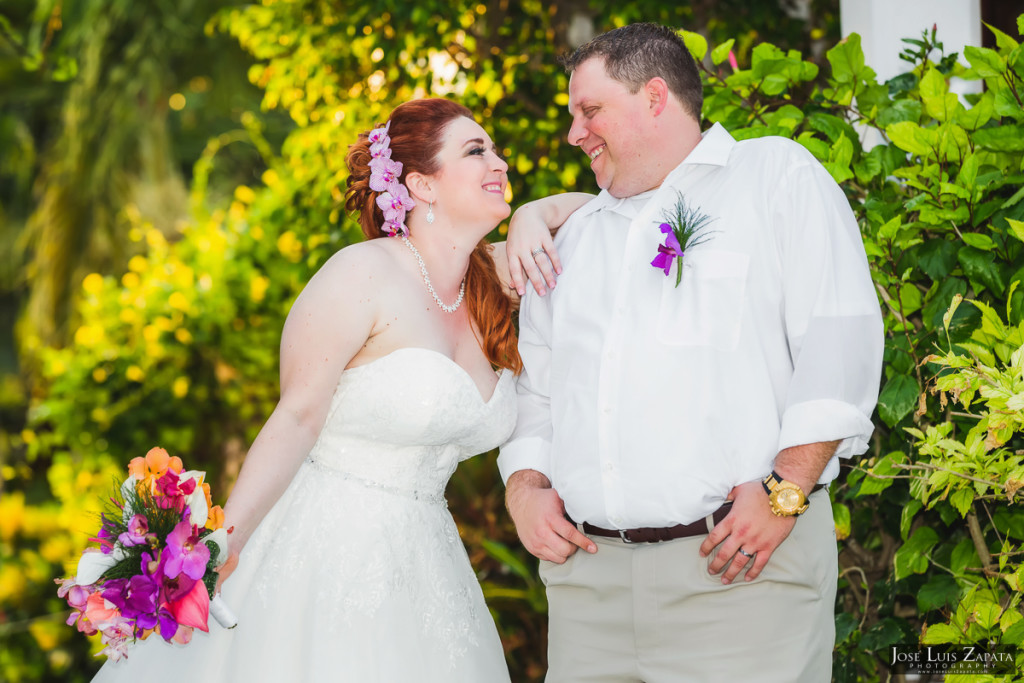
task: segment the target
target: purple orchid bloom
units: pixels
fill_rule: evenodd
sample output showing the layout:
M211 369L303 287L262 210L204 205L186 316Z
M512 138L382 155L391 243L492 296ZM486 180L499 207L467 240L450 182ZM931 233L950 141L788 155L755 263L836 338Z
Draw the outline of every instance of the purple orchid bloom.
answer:
M109 527L110 523L105 514L101 514L101 525L96 537L87 539L91 541L96 542L100 545L100 549L103 554L110 554L113 549L115 536L111 532Z
M659 245L657 256L652 260L651 265L655 267L663 270L666 276L670 273L671 267L674 261L683 257L684 253L671 225L663 222L660 226L661 231L666 235L665 244Z
M126 547L141 545L148 543L147 534L149 533L148 520L143 514L135 514L128 523L127 531L119 535L118 539L120 543Z
M372 159L369 164L371 171L369 185L372 190L378 192L394 192L393 186L397 184L403 168L403 164L389 158L380 157Z
M382 143L387 144L389 140L388 134L390 126L390 120L385 125L385 126L377 128L371 131L368 136L369 142L373 145Z
M407 190L404 185L399 184L382 193L377 197L376 202L384 214L385 220L399 222L404 222L404 213L415 207L415 202L409 195Z
M177 621L165 605L159 609L157 616L158 620L158 630L161 636L169 643L177 633L179 625Z
M208 546L200 540L198 527L194 527L186 521L181 521L167 537L167 546L163 553L166 557L163 568L163 572L166 577L173 579L183 573L190 578L196 580L201 579L206 571L206 566L210 558L210 551Z

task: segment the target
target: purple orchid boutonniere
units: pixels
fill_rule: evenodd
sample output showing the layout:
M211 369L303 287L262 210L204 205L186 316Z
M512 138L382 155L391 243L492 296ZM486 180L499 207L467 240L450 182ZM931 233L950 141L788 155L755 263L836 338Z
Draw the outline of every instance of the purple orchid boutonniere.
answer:
M676 263L676 288L681 283L683 259L686 250L703 243L710 237L703 232L713 219L696 208L689 207L680 193L676 204L664 217L664 221L660 223L659 228L666 235L664 244L658 245L658 253L651 262L652 266L663 270L666 276L670 274L673 263Z

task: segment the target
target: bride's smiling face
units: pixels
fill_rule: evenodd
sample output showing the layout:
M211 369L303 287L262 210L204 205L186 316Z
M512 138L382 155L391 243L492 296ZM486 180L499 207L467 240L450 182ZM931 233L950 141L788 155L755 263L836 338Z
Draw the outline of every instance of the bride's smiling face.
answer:
M510 214L510 208L505 198L508 164L502 159L490 138L479 124L467 117L458 117L450 122L444 130L442 146L437 157L441 169L433 176L436 199L433 212L448 219L456 226L467 224L485 226L487 233Z

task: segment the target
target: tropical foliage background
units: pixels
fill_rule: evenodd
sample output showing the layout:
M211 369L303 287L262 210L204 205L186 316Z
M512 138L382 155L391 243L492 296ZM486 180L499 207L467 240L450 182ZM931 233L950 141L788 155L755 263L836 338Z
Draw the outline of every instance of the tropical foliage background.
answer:
M0 681L88 681L98 647L69 628L52 579L71 572L106 492L127 461L157 444L209 473L222 503L249 444L277 398L277 338L291 302L321 262L360 234L341 206L346 145L404 99L431 94L455 97L473 109L509 158L513 204L565 189L595 189L581 154L566 144L565 79L553 57L600 31L642 19L688 28L687 42L705 67L707 123L719 121L738 137L774 134L793 137L813 152L844 187L859 218L886 325L886 362L872 450L846 470L833 489L841 555L835 678L840 681L888 680L888 646L919 641L1021 644L1024 517L1015 495L1024 485L1024 188L1024 21L988 32L991 47L970 47L958 58L944 53L931 32L908 37L905 74L879 84L854 35L840 42L836 1L702 0L681 4L638 0L610 9L590 0L444 2L385 0L356 4L325 0L173 0L81 2L5 0L0 15ZM505 513L492 453L461 466L447 493L504 640L514 681L540 680L544 669L544 595ZM985 81L983 94L960 98L947 90L949 76Z

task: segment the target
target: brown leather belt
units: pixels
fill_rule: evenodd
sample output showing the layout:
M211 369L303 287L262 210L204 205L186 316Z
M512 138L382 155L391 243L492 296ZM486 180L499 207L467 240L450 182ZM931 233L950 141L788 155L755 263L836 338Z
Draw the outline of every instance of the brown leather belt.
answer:
M586 522L577 525L585 534L619 539L627 543L654 543L688 537L705 535L710 531L708 519L706 517L689 524L680 524L669 527L657 528L641 528L614 530L597 527ZM728 501L709 516L712 520L711 527L723 520L731 509L732 502Z
M586 522L580 524L572 522L586 534L619 539L626 543L655 543L689 537L705 535L716 525L724 519L731 510L732 501L726 501L721 507L708 516L689 524L680 524L669 527L655 528L641 528L614 530L606 529L592 525ZM818 484L811 489L812 494L824 487Z

